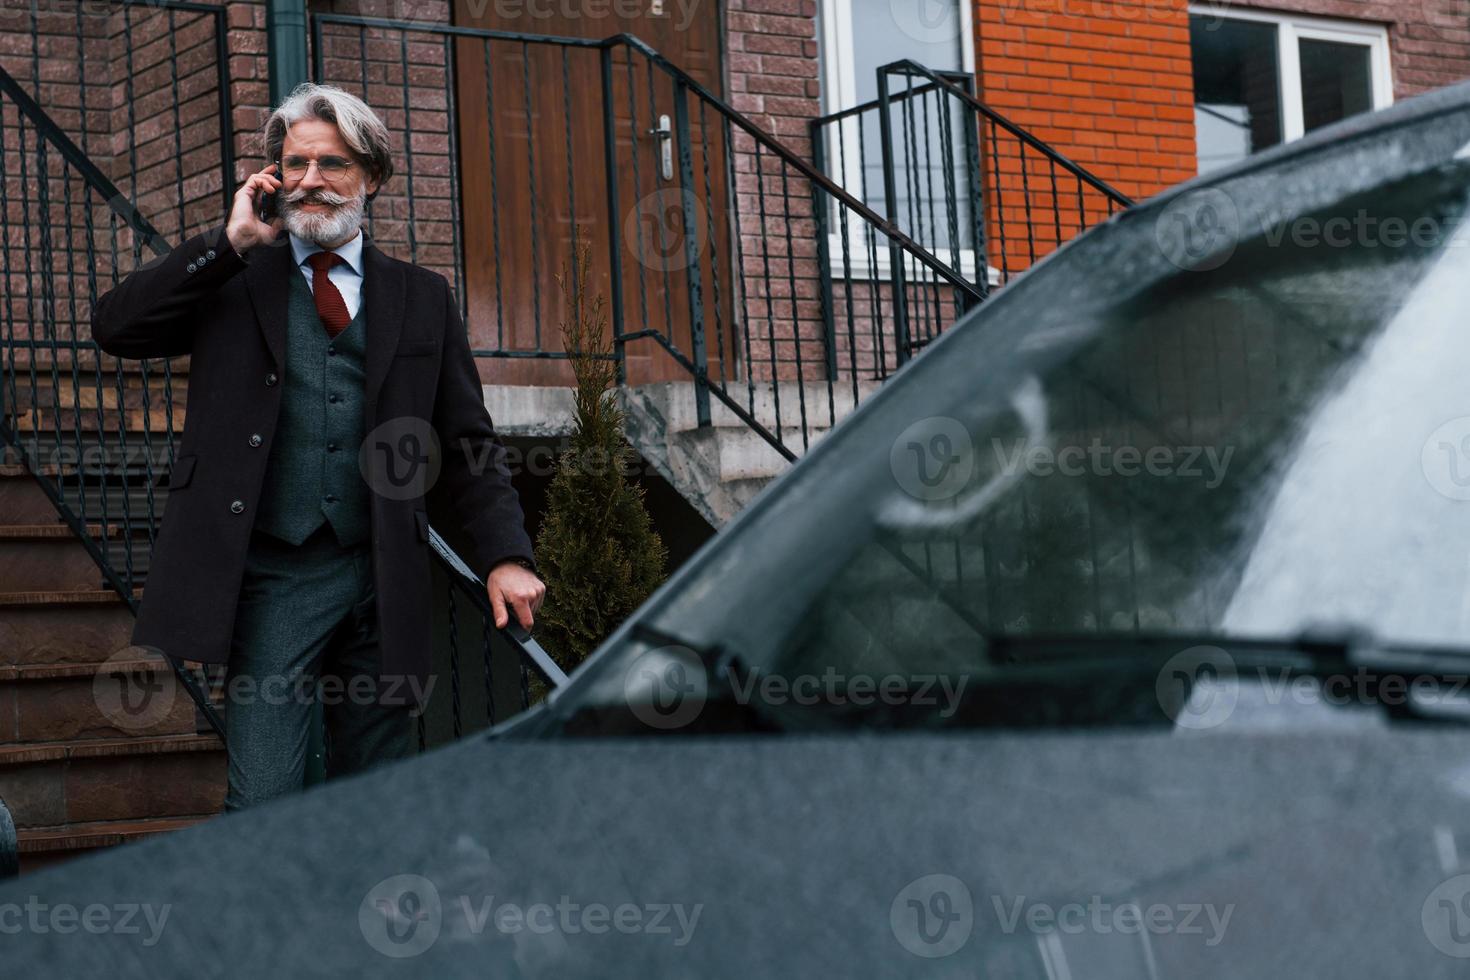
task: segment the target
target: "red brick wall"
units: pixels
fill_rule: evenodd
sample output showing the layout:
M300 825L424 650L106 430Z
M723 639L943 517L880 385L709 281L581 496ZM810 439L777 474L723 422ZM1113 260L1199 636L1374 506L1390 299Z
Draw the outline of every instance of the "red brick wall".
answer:
M976 0L973 16L979 97L995 110L1132 199L1138 200L1195 175L1193 89L1187 8L1182 0ZM1013 274L1057 246L1056 222L1052 218L1049 166L1041 156L1027 152L1027 191L1022 188L1018 143L1000 138L998 148L1000 179L995 178L996 159L987 160L987 189L991 195L988 231L994 243L1004 235L1005 249L991 255L991 263ZM1061 238L1065 240L1076 234L1075 181L1063 180L1057 191L1064 214ZM1107 215L1104 198L1088 192L1083 198L1088 224ZM1028 227L1024 213L1028 202L1033 214Z

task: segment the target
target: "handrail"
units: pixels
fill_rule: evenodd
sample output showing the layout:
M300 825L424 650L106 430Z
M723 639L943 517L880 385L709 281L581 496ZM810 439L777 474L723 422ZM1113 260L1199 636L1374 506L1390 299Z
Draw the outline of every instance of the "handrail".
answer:
M932 85L941 86L954 96L967 104L977 112L1008 131L1017 138L1095 189L1111 198L1125 208L1132 207L1135 202L1103 181L1035 137L980 101L974 96L940 76L930 69L909 59L902 59L877 68L880 73L901 71L929 79Z
M878 214L708 89L645 42L630 33L611 35L599 41L582 38L532 34L434 24L431 31L436 34L516 41L520 43L608 49L623 46L641 53L653 64L759 142L763 147L852 211L910 252L913 257L949 283L977 300L983 299L983 292L965 279L890 221ZM313 24L339 24L402 30L429 30L422 22L330 14L313 16ZM319 76L322 47L319 34L315 34L316 68Z
M14 101L18 109L28 117L39 133L55 146L65 160L79 171L84 180L104 197L109 208L120 216L129 228L140 234L157 256L167 255L170 249L165 238L142 215L112 182L29 95L4 68L0 66L0 90Z
M536 670L543 680L554 689L566 684L567 676L544 649L511 615L506 627L497 629L504 639ZM472 601L483 614L490 615L491 608L485 586L431 524L429 528L431 549L453 575L454 584L470 595Z

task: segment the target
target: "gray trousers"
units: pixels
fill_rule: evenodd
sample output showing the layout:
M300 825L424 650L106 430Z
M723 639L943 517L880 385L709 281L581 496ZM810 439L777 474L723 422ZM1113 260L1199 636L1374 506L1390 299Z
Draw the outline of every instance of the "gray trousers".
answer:
M225 725L228 760L227 813L302 789L314 701L321 698L326 729L328 779L362 771L377 763L411 755L414 722L409 705L379 705L375 680L379 659L370 542L343 548L326 522L298 547L257 530L252 533L238 604L226 679Z

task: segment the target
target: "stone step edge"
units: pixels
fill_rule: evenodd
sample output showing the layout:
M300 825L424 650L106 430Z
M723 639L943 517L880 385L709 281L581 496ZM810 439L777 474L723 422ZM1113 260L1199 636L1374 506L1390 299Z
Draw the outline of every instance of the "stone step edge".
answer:
M207 753L224 750L224 744L215 734L201 734L140 736L131 738L101 739L85 739L29 743L0 746L0 768L69 760L181 753Z
M116 821L101 821L53 826L18 829L18 853L33 854L107 847L187 828L219 815L216 813Z

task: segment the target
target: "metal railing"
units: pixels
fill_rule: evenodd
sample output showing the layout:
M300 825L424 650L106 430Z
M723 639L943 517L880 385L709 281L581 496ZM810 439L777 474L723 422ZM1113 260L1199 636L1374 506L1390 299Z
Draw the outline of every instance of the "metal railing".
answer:
M135 615L168 495L160 477L171 469L185 411L173 371L188 359L125 361L102 352L90 337L90 314L96 299L135 267L169 251L169 241L11 76L0 68L0 272L8 286L0 306L0 452L24 464L98 567L100 587L115 590ZM486 588L431 528L435 575L446 584L447 643L436 650L436 670L451 678L449 694L433 698L419 721L419 747L492 724L507 711L528 707L530 676L553 688L566 678L535 641L518 628L494 630ZM190 669L171 659L170 667L214 732L224 735L216 701L224 668ZM460 677L480 669L488 691L492 661L511 680L510 693L477 700L461 689ZM455 629L460 620L477 618L481 623L476 654L473 631Z
M876 69L876 98L845 110L820 117L809 123L814 152L824 171L946 262L950 269L984 291L1004 284L1057 247L1132 203L1130 199L977 99L972 76L961 72L939 72L903 59Z
M634 37L623 34L601 40L524 34L375 18L317 15L312 20L314 78L347 88L406 126L430 110L447 124L448 147L406 149L400 196L380 196L369 225L375 240L401 243L403 257L435 266L455 283L478 357L552 362L565 356L554 328L563 308L547 273L571 261L573 242L582 234L599 243L590 280L606 291L620 383L685 379L693 382L693 412L700 426L710 425L716 410L757 432L779 455L791 460L906 360L921 338L936 334L984 296L982 290L876 210L777 141L683 70ZM819 227L825 223L880 257L865 263L827 253ZM463 228L441 218L461 214Z

